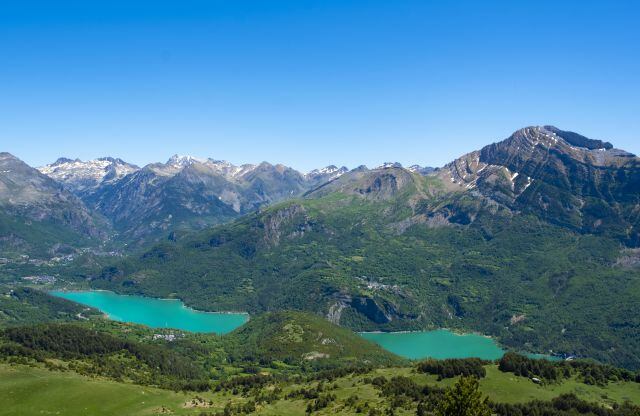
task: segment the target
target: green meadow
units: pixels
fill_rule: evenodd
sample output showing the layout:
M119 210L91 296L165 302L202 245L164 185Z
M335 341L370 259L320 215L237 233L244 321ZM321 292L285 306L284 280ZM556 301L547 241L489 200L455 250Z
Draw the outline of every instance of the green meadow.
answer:
M158 415L165 414L188 415L199 415L203 412L213 412L222 411L228 402L241 403L248 399L228 392L183 393L97 378L85 377L72 372L51 371L44 368L2 364L0 368L0 415L34 415L38 414L59 415ZM487 376L480 381L481 391L494 401L508 403L525 402L533 400L549 400L564 393L574 393L581 399L609 406L627 401L640 405L640 384L631 382L611 382L606 387L587 385L571 379L558 384L538 385L526 378L500 372L495 365L486 366ZM344 403L352 396L357 396L359 400L369 402L371 407L382 406L385 399L380 397L377 389L365 380L377 376L393 377L398 376L408 377L419 384L446 386L452 385L456 378L437 381L436 376L414 372L414 368L402 367L375 370L368 374L340 377L330 384L330 390L337 398L330 406L315 413L320 415L341 414L356 414L355 409L347 407ZM303 399L287 399L283 398L270 404L258 407L255 414L268 415L304 415L308 401ZM315 387L317 382L290 383L282 381L281 386L285 395L297 389ZM398 409L397 415L414 414L415 409Z

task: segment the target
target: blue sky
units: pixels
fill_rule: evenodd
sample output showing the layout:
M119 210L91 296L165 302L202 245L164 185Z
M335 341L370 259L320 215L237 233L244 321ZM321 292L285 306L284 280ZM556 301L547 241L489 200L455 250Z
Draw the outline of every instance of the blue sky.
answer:
M60 156L90 158L111 154L138 164L165 160L174 153L226 159L235 163L272 161L305 170L329 164L374 166L386 161L439 166L466 152L506 137L519 127L547 123L613 142L615 146L640 154L640 1L436 1L342 0L302 1L150 1L34 2L26 0L0 7L0 147L33 165L48 163Z

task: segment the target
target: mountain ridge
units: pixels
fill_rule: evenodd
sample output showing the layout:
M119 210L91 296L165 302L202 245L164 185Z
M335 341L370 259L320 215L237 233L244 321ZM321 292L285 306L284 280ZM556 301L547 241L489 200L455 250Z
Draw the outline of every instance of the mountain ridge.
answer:
M638 226L633 222L634 210L621 210L618 199L636 191L633 187L637 178L628 178L627 184L612 188L609 184L637 171L638 160L634 155L614 148L611 143L587 138L579 134L549 126L533 126L518 130L505 140L485 146L436 169L415 165L405 168L397 162L389 162L372 169L362 166L352 170L332 165L303 173L279 164L275 165L268 163L235 165L223 160L174 155L164 163L152 163L140 168L118 158L104 157L84 162L78 159L60 158L55 162L38 169L81 198L89 209L108 219L122 241L142 245L155 241L175 230L196 230L230 220L263 206L287 199L321 193L344 184L358 175L377 177L356 192L372 196L372 189L393 194L394 181L401 180L406 174L379 176L370 173L383 169L396 169L440 179L448 192L474 190L489 204L495 204L508 210L526 210L547 213L548 217L579 230L593 232L599 229L614 233L632 245L640 244ZM454 218L457 214L446 208L441 212L431 212L426 218ZM607 194L605 207L595 206L587 198L602 199ZM475 216L475 212L465 212L460 219L464 222ZM557 204L558 199L570 202L570 210ZM568 173L575 179L573 184L561 178ZM594 177L598 184L586 185L585 179ZM592 213L605 208L607 214L598 216ZM548 169L550 159L555 166ZM426 221L421 216L414 221Z
M176 230L196 230L230 220L265 205L299 196L313 188L338 178L349 170L345 166L339 168L333 165L303 173L284 165L267 163L235 165L223 160L174 154L164 163L150 163L141 168L118 159L107 157L84 162L78 159L60 158L52 164L38 169L58 181L81 198L88 206L110 220L120 240L141 245L157 240ZM423 172L428 168L417 167Z
M28 165L9 153L3 152L0 156L0 244L1 252L13 256L35 252L42 254L46 252L54 256L58 249L70 243L95 244L108 237L108 232L103 229L105 221L87 208L80 199L64 188L61 184Z
M54 163L37 168L42 173L62 183L74 193L80 196L93 191L100 186L117 181L128 174L140 170L136 165L130 164L119 158L107 157L102 157L87 161L83 161L79 159L71 159L62 157L57 159Z

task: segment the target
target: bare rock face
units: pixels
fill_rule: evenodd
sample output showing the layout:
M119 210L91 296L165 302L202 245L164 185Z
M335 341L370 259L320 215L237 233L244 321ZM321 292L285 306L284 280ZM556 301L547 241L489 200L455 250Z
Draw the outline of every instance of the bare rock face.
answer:
M544 129L553 133L554 133L562 138L568 143L573 146L585 148L592 150L609 150L613 148L612 144L608 142L604 142L600 140L596 140L590 139L577 133L566 131L561 130L553 126L544 126Z
M395 172L383 172L380 174L369 178L364 187L358 189L355 191L369 198L378 199L388 199L394 196L410 179L408 179L407 175L399 174Z
M343 166L339 168L334 165L330 165L324 168L313 170L304 175L305 178L309 183L312 187L320 185L334 180L338 178L349 171L348 167Z
M564 131L551 126L539 127L529 127L519 130L503 141L489 145L478 151L467 154L436 171L433 175L439 177L449 191L470 192L494 202L511 210L535 213L545 220L584 232L611 234L632 245L640 244L640 225L633 219L636 212L640 190L640 159L634 155L614 148L610 143L586 138L576 133Z
M412 165L407 168L410 172L412 172L417 173L422 175L426 175L433 172L435 169L431 167L416 165Z
M299 172L293 169L280 164L274 165L264 162L242 175L239 180L248 197L249 204L253 204L254 207L298 196L307 190L308 186L303 175Z
M303 206L299 204L292 204L269 213L262 218L262 222L264 233L264 241L269 245L278 245L282 237L286 235L290 237L299 236L312 229L312 225L311 221L307 215Z
M236 196L239 192L236 186L222 176L212 172L197 162L180 167L169 164L156 164L147 166L115 183L101 188L85 199L89 204L112 221L115 227L125 239L144 242L147 237L151 238L155 235L163 235L176 228L198 229L234 218L240 214L233 208L237 206Z
M621 255L617 260L615 264L616 266L625 268L630 269L635 269L640 268L640 248L635 248L631 249L626 249L622 251Z
M358 297L353 299L350 306L365 316L370 320L378 324L383 324L391 322L393 319L393 313L388 310L388 307L382 306L372 298L368 297Z

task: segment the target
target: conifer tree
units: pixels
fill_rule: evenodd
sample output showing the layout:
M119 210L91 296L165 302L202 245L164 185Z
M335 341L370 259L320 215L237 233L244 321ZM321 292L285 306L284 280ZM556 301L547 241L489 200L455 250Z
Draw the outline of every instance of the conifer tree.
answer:
M435 413L439 416L490 416L492 413L487 401L479 390L479 383L477 379L473 377L461 377L453 387L448 388L442 401L437 408Z

